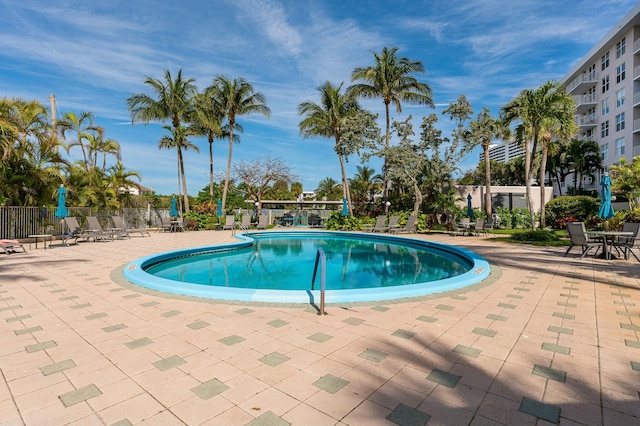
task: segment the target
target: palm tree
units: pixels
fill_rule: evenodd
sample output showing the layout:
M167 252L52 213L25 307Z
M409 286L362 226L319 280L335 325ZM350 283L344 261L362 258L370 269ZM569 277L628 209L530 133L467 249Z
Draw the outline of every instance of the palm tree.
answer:
M316 189L316 193L318 197L326 197L327 200L332 201L336 201L339 197L337 190L341 185L331 177L327 177L321 181Z
M88 170L89 161L83 140L87 139L91 135L95 132L102 133L101 129L93 124L94 115L89 112L81 112L79 115L72 111L65 114L61 120L57 122L57 126L61 131L62 137L66 139L66 133L70 131L74 133L75 139L71 141L67 144L67 153L75 146L79 146L81 150L85 167L85 171Z
M193 115L190 120L192 129L196 135L206 136L209 146L209 193L210 201L213 201L214 194L213 151L213 145L215 138L223 138L227 132L222 128L223 114L214 99L207 97L206 94L199 94L196 99Z
M595 177L593 172L602 169L602 159L600 153L600 149L598 145L595 141L589 141L572 139L567 146L564 152L563 158L566 168L573 171L574 196L582 187L583 176L589 176L594 180Z
M336 86L327 81L317 89L320 93L320 104L309 101L305 101L298 105L298 114L304 117L299 124L300 133L304 138L315 137L334 138L335 142L334 149L338 155L340 163L342 178L343 197L347 200L348 212L352 211L349 187L345 167L345 159L341 149L342 135L348 119L352 118L360 111L360 107L354 97L347 93L341 93L343 83Z
M375 65L366 67L358 67L352 73L352 81L362 80L363 83L354 84L348 88L347 92L357 97L370 98L382 98L385 108L386 129L385 138L385 149L390 147L390 114L389 107L392 102L395 106L398 113L402 113L402 102L434 107L431 88L428 84L420 82L412 75L416 73L424 74L424 65L419 61L413 61L408 58L397 56L398 47L389 48L385 46L379 54L372 52L375 59ZM386 201L389 188L387 174L386 155L383 173L385 183L384 188L384 197Z
M185 194L184 203L185 212L189 212L189 202L187 194L187 187L182 150L192 149L199 153L199 148L194 144L189 141L188 136L194 135L190 128L181 125L177 127L163 126L163 128L169 131L170 135L164 135L160 140L158 145L159 149L169 149L176 148L178 159L179 181L182 180L183 192Z
M181 68L174 80L169 70L165 71L164 82L150 77L146 78L144 83L150 86L156 97L154 98L145 94L134 94L126 100L133 122L140 122L146 124L153 122L163 123L170 121L176 133L173 137L183 134L183 130L177 130L190 114L193 108L193 102L197 92L194 83L194 79L183 79ZM188 195L185 184L184 189L184 200L185 212L189 211ZM184 170L181 163L179 164L178 176L182 178L184 185ZM180 150L179 152L179 162L182 161Z
M226 198L228 193L234 137L234 133L239 126L236 120L238 116L254 113L262 114L268 118L270 117L270 110L266 104L266 100L263 94L259 92L255 92L253 86L242 77L238 77L233 80L225 76L218 75L210 86L205 91L207 97L212 99L216 106L226 119L229 137L229 144L227 165L222 200L222 211L226 210Z
M485 210L488 218L491 218L492 212L491 183L491 166L490 162L489 149L493 140L504 135L505 131L498 121L490 115L490 110L485 106L474 121L470 122L470 130L468 136L469 141L474 145L478 145L482 146L484 154L485 180Z
M543 158L541 173L545 172L546 155L549 139L546 133L552 131L559 135L566 135L572 131L574 123L575 102L572 97L566 94L562 89L559 82L553 81L548 81L535 90L527 89L522 91L510 102L502 108L501 113L503 124L508 125L514 122L518 122L516 129L516 138L525 144L525 174L526 194L532 230L535 230L535 217L532 203L531 182L533 175L533 161L540 144L542 144ZM541 175L541 212L543 219L545 202L544 191L544 175Z

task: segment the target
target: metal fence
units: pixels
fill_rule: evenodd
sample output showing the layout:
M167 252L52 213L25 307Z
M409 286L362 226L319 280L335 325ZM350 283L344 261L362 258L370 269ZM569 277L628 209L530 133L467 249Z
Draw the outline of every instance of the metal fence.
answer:
M55 216L55 210L35 207L22 207L0 206L0 238L19 239L26 239L29 235L44 234L61 235L63 232L61 228L61 220ZM69 216L77 217L82 227L87 216L97 216L101 225L105 228L112 227L110 216L122 216L129 227L144 227L155 226L156 218L168 218L170 213L170 209L149 209L127 208L120 211L93 213L90 208L69 207Z

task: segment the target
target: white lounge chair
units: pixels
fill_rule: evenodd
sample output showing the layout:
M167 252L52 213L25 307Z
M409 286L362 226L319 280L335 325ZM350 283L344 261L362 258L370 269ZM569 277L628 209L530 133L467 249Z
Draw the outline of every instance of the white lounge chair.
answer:
M231 230L235 229L235 216L233 215L227 215L226 218L225 224L222 229L225 230Z
M111 218L114 224L114 227L122 230L122 237L126 236L130 238L130 233L139 233L142 237L146 236L150 236L149 231L145 228L128 228L123 218L119 216L112 216Z
M12 253L17 253L19 249L26 253L26 249L18 240L12 239L0 239L0 251L1 251L8 255Z

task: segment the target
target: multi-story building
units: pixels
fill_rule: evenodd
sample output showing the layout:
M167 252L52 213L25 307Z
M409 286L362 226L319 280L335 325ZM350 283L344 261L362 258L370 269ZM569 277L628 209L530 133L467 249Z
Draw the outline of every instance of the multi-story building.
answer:
M578 139L595 141L599 145L605 171L624 157L630 161L633 157L640 154L640 2L598 42L561 80L567 92L575 98L577 106L577 123L579 127ZM599 177L593 182L583 182L585 189L599 189Z
M519 157L525 154L524 150L524 146L515 142L511 142L507 143L504 143L492 146L489 149L489 159L492 160L502 162L507 162L512 159ZM480 158L479 156L481 162L484 161L484 151L480 151Z

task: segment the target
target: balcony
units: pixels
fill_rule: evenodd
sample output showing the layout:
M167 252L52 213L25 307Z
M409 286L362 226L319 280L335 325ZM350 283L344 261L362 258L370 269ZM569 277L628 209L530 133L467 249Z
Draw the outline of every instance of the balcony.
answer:
M635 157L640 156L640 146L634 146L633 149L633 157Z
M640 119L635 119L633 122L633 133L639 133L640 131Z
M636 92L635 91L633 98L633 106L636 107L640 106L640 91Z
M584 73L571 82L567 87L567 93L573 93L587 90L590 87L594 85L598 82L597 71L593 71L589 73Z
M640 54L640 39L634 41L633 46L634 54Z
M577 113L582 114L592 107L596 106L597 102L597 94L593 93L592 94L588 94L576 96L574 98L576 102L577 108Z
M587 114L589 115L584 115L577 117L577 122L578 126L583 127L595 127L597 123L596 114Z
M640 79L640 66L636 66L634 69L634 75L633 80L636 81Z

